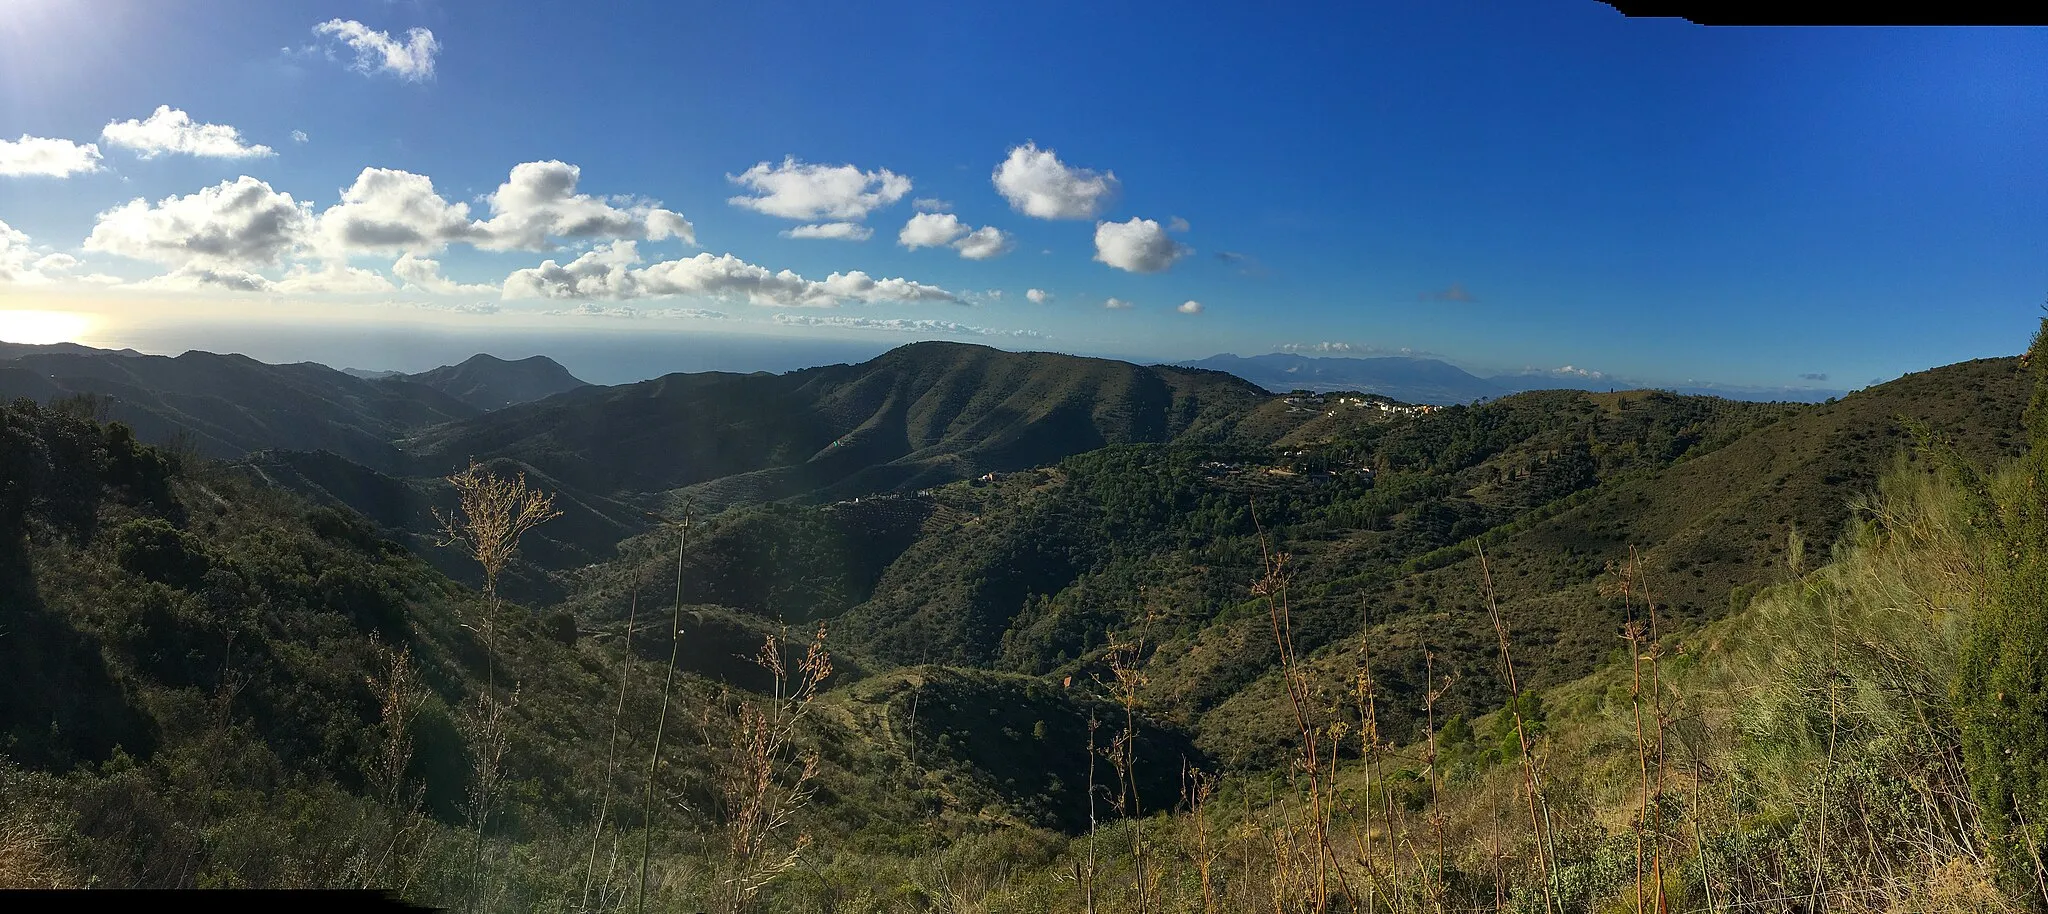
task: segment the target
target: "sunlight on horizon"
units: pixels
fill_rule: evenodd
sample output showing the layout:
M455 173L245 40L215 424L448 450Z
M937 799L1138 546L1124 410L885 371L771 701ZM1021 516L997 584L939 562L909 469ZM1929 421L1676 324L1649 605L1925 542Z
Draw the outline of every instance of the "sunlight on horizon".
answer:
M40 310L0 310L0 342L43 345L68 342L85 343L84 336L96 327L92 316L83 313Z

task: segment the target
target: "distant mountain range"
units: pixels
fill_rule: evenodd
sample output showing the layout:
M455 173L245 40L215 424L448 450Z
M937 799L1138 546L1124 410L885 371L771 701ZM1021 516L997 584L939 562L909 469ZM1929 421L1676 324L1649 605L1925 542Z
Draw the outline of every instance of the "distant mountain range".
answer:
M1314 392L1353 391L1377 394L1405 402L1438 405L1465 403L1535 390L1560 389L1595 391L1638 389L1652 386L1593 373L1553 372L1524 372L1481 377L1438 359L1411 357L1315 357L1289 353L1273 353L1247 357L1227 353L1175 364L1228 372L1278 394L1300 389ZM1841 390L1783 387L1746 387L1727 385L1687 385L1658 388L1674 392L1748 400L1818 402L1845 394Z

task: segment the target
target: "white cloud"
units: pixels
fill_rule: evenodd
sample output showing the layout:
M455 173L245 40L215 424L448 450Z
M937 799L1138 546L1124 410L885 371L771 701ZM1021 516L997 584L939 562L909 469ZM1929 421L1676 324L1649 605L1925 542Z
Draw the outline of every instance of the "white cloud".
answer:
M924 334L995 336L1044 339L1047 334L1030 330L1005 330L961 324L949 321L922 319L879 319L858 317L776 314L773 321L786 326L819 327Z
M1573 377L1591 380L1596 379L1604 379L1609 376L1604 372L1570 365L1566 365L1556 368L1550 369L1545 373L1560 377Z
M306 143L309 139L308 135L303 130L292 130L289 137L296 143Z
M585 171L568 163L550 162L523 162L512 167L512 174L489 199L493 218L482 225L485 237L476 244L486 250L548 250L550 238L643 238L652 242L674 237L696 245L696 232L688 220L652 201L619 208L574 190Z
M485 236L476 246L491 250L545 250L551 238L644 238L653 242L676 236L692 246L696 243L693 226L679 214L659 207L658 201L639 202L621 209L592 196L575 192L580 178L580 167L554 160L523 163L513 168L507 181L488 198L493 217L482 226Z
M936 198L918 198L913 201L913 207L920 212L942 212L950 210L954 206L951 202Z
M921 247L936 247L947 246L970 231L957 216L950 213L919 213L908 220L899 234L899 244L908 249L915 250Z
M151 290L192 291L269 292L275 291L275 284L267 278L249 271L226 267L216 268L197 266L184 266L161 275L132 284L134 288Z
M336 253L432 252L440 249L453 240L484 241L490 236L484 225L471 220L467 203L451 203L438 194L429 177L395 169L365 168L352 185L341 193L340 201L319 215L321 234Z
M715 256L706 253L636 268L641 261L634 242L622 241L607 245L602 244L564 265L548 259L537 267L516 271L505 281L503 293L506 299L535 298L620 300L680 296L701 296L744 300L757 305L796 307L831 307L846 302L960 302L960 296L940 288L898 278L876 280L864 272L834 273L822 280L809 280L789 270L773 272L727 254Z
M437 260L419 257L408 251L401 255L391 268L391 272L408 286L423 291L438 294L457 294L466 295L489 294L496 292L497 288L487 284L465 284L450 280L443 275L441 265Z
M63 139L33 137L25 134L15 141L0 140L0 176L32 176L61 177L100 170L101 153L95 144L81 144Z
M1032 288L1027 290L1026 297L1032 304L1042 304L1052 299L1053 294L1037 288Z
M998 190L1018 212L1041 219L1092 219L1110 203L1120 186L1113 173L1071 168L1060 162L1052 149L1040 150L1031 142L1011 149L1007 157L993 172L992 181Z
M1135 307L1133 303L1114 297L1110 297L1105 303L1105 308L1113 310L1119 310L1130 309Z
M1187 220L1178 216L1173 216L1168 220L1167 227L1169 231L1179 233L1184 233L1190 230L1191 226Z
M738 176L728 175L728 179L752 191L756 195L731 197L728 203L770 215L805 222L836 221L847 222L863 220L871 211L891 205L905 196L912 187L910 179L887 170L864 171L853 165L830 166L804 163L789 155L779 166L762 161Z
M1164 271L1177 260L1192 253L1191 249L1174 241L1156 221L1134 218L1124 223L1099 222L1095 234L1096 260L1116 268L1137 273L1154 273Z
M1313 343L1288 343L1276 347L1278 351L1300 354L1373 355L1414 357L1431 356L1435 353L1404 347L1394 348L1371 345L1360 345L1347 342L1324 341Z
M140 198L100 213L84 248L174 266L236 271L278 264L310 238L315 224L309 206L253 177L243 176L189 195L167 197L153 205Z
M234 267L187 264L164 274L133 284L135 288L150 290L261 293L301 295L387 293L393 291L391 283L373 271L333 264L314 270L297 264L287 271L283 279L274 281L256 272Z
M620 318L625 319L649 319L727 320L729 316L723 312L701 309L638 309L626 306L605 306L592 303L585 303L572 308L541 311L541 314L555 316Z
M408 300L406 301L389 301L381 303L386 307L398 307L421 310L474 315L487 315L500 313L502 309L497 303L490 301L464 302L451 302L443 300Z
M984 226L959 239L954 245L964 259L983 260L1000 256L1010 251L1013 246L1012 239L1007 234L992 226Z
M312 270L301 264L292 266L283 278L275 283L270 291L285 294L355 294L390 292L395 290L388 280L373 270L349 267L339 263L330 263L317 270Z
M1293 353L1333 353L1346 354L1361 351L1361 347L1347 342L1324 341L1315 343L1291 343L1279 345L1278 350Z
M140 158L149 159L165 153L232 159L273 156L276 152L268 146L246 143L238 130L230 125L197 123L184 111L162 104L147 118L140 121L133 119L108 123L102 130L102 140L109 145L134 150Z
M78 282L101 285L115 284L120 281L113 277L100 274L77 275L74 271L81 265L77 258L65 253L48 253L32 244L29 236L0 221L0 285L40 285Z
M985 226L971 231L958 217L950 213L920 213L911 217L899 233L899 244L908 249L949 246L955 248L963 258L977 260L989 259L1006 253L1014 247L1012 237L993 226Z
M404 42L397 41L387 32L372 30L360 22L336 18L316 25L313 30L318 35L336 37L356 51L354 68L365 73L388 71L403 79L416 82L431 77L434 71L434 57L441 47L430 30L423 28L410 28Z
M1204 307L1199 301L1189 300L1178 306L1177 310L1181 313L1186 314L1199 314L1203 312Z
M833 222L829 223L802 225L779 233L782 237L798 239L829 239L859 241L865 241L872 237L874 231L869 227L852 222Z
M637 202L621 207L576 191L581 169L558 161L528 162L514 167L505 183L487 199L494 215L487 221L473 220L468 205L441 197L427 176L391 169L365 168L337 204L320 213L321 234L331 256L358 253L434 252L453 242L466 242L487 250L543 250L552 246L550 238L643 238L657 241L676 236L694 245L694 228L681 215L659 207L658 202Z

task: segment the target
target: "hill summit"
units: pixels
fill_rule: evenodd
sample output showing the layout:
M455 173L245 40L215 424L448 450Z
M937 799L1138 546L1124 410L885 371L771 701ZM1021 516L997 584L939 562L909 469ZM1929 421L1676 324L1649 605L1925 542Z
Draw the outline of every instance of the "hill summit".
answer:
M478 409L491 410L520 403L544 399L550 396L590 385L572 375L565 367L545 356L537 355L518 360L506 360L480 352L457 365L444 366L416 374L402 376L406 380L438 390Z

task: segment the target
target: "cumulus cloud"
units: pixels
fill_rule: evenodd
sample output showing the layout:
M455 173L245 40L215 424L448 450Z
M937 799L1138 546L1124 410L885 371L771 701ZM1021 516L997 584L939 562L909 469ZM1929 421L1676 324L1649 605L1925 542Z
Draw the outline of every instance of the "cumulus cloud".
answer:
M950 213L934 213L926 212L912 216L899 233L899 244L908 249L915 250L921 247L935 247L948 246L970 230L957 216Z
M289 134L292 141L296 143L306 143L309 139L308 135L303 130L294 130Z
M68 254L48 252L34 245L28 235L0 221L0 285L40 285L77 282L103 285L119 283L118 279L100 274L78 274L74 271L81 265L78 259Z
M832 222L830 223L802 225L779 233L782 237L798 239L828 239L864 241L872 237L874 231L866 226L852 222Z
M100 213L84 248L172 266L239 271L278 264L310 238L315 223L309 206L253 177L243 176L189 195L167 197L153 204L139 198Z
M472 220L466 203L450 203L436 192L430 177L394 169L364 168L352 185L341 193L340 201L319 214L320 230L325 240L338 252L392 253L437 251L452 241L485 241L490 236L485 226Z
M925 334L996 336L1044 339L1047 334L1031 330L1005 330L961 324L955 322L925 319L876 319L872 318L784 314L776 314L773 321L786 326L817 327Z
M161 275L132 284L134 288L151 290L186 291L273 292L276 284L260 274L229 267L216 268L199 266L184 266Z
M0 176L16 177L21 176L66 177L73 174L100 171L101 154L96 144L81 144L63 139L33 137L25 134L15 141L0 140Z
M637 267L641 260L634 242L624 241L600 245L564 265L548 259L537 267L516 271L504 281L503 294L506 299L533 298L620 300L691 295L744 300L757 305L796 307L829 307L848 302L960 302L960 296L941 288L898 278L876 279L863 272L834 273L821 280L810 280L788 270L773 272L728 254L715 256L707 254Z
M1113 172L1098 172L1066 166L1051 149L1041 150L1032 142L1010 149L1005 160L997 166L992 175L993 184L1018 212L1040 219L1090 219L1100 213L1113 199L1120 186Z
M140 158L150 159L165 153L229 159L270 157L276 153L268 146L246 143L238 130L230 125L195 122L186 112L161 104L147 119L110 122L102 129L102 140L109 145L133 150Z
M466 284L453 281L443 275L441 264L437 260L415 256L411 251L401 255L391 268L391 272L408 286L423 291L438 294L461 294L466 295L489 294L497 291L496 287L486 284Z
M1466 289L1461 283L1452 283L1447 289L1424 293L1419 300L1424 301L1462 303L1474 303L1479 300Z
M1095 234L1096 260L1116 268L1137 273L1155 273L1163 271L1192 251L1169 237L1165 230L1154 220L1135 218L1123 223L1099 222Z
M913 201L913 208L920 212L944 212L949 210L954 206L951 202L936 198L918 198Z
M1176 307L1179 312L1185 314L1199 314L1203 312L1204 307L1199 301L1193 300L1189 300Z
M994 227L984 226L959 239L954 245L962 258L974 260L982 260L997 257L1009 252L1014 245L1009 235Z
M674 236L694 245L694 227L679 214L660 208L658 200L618 206L577 190L581 169L558 161L528 162L514 167L505 183L486 199L493 215L487 220L474 220L467 203L451 202L438 193L429 177L395 169L365 168L336 204L319 214L320 231L330 253L432 253L454 242L465 242L487 250L543 250L552 246L552 239L593 238L603 239L636 238L662 240Z
M1117 310L1130 309L1135 307L1133 303L1114 297L1109 297L1105 303L1105 308L1113 310Z
M1042 304L1052 299L1053 297L1052 293L1036 288L1027 289L1026 296L1027 300L1034 304Z
M754 192L752 196L733 196L728 203L769 215L806 222L836 221L851 222L863 220L871 211L891 205L904 197L912 187L910 179L885 169L866 172L851 164L834 166L802 163L791 155L778 165L762 161L738 176L728 175L728 179Z
M365 73L389 72L405 80L417 82L432 77L434 70L434 59L441 47L430 30L423 28L410 28L403 43L387 33L370 29L361 22L336 18L316 25L313 30L317 35L335 38L355 50L356 57L353 68Z
M954 247L963 258L977 260L990 259L1009 252L1014 246L1012 237L991 225L972 230L956 216L950 213L927 213L912 216L899 233L899 244L913 251L921 247Z
M1169 231L1179 233L1185 233L1191 229L1189 222L1184 218L1177 216L1173 216L1168 220L1167 227Z
M696 243L693 226L679 214L660 207L657 201L640 202L621 208L595 197L577 192L581 168L559 160L522 163L513 168L507 181L488 198L493 217L483 226L485 237L476 245L491 250L546 250L550 238L643 238L654 242L675 236L692 245Z

